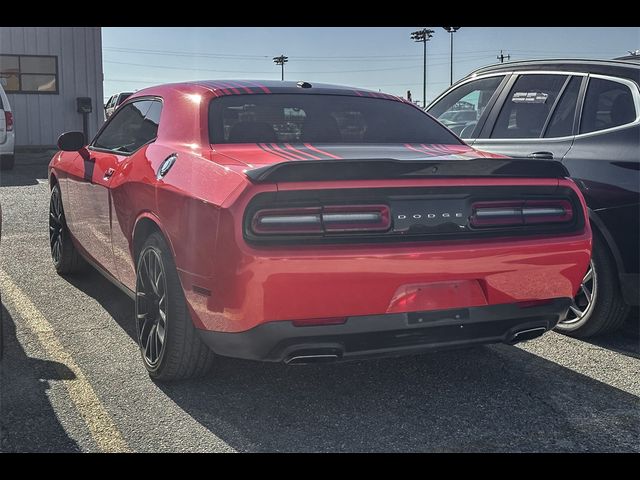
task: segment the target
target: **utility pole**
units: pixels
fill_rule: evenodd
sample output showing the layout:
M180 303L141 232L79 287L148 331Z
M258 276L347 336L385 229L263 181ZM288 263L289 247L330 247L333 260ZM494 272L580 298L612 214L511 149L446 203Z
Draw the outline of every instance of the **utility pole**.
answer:
M449 34L450 32L450 85L452 85L453 81L453 43L454 45L453 39L453 35L456 31L460 29L462 27L441 27L444 28Z
M284 64L288 62L288 57L283 55L281 55L277 57L273 57L273 60L276 65L280 65L281 67L281 80L284 81Z
M508 60L510 59L510 55L509 54L505 55L503 54L503 50L501 50L499 55L496 57L499 61L500 59L500 63L503 63L505 59Z
M423 42L423 108L426 108L426 102L427 98L426 91L426 74L427 70L426 55L426 43L432 38L434 31L429 29L424 28L421 30L415 31L411 33L411 38L416 42Z

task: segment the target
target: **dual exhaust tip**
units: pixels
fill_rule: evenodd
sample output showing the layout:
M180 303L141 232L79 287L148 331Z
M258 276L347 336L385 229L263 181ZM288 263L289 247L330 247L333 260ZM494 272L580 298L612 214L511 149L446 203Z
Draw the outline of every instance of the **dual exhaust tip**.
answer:
M331 348L329 349L299 350L291 353L284 361L285 364L290 365L304 365L309 364L330 363L338 360L342 357L343 351L335 348Z
M523 330L516 332L512 335L508 341L509 344L514 344L525 341L534 339L539 337L544 334L548 330L544 327L537 327Z

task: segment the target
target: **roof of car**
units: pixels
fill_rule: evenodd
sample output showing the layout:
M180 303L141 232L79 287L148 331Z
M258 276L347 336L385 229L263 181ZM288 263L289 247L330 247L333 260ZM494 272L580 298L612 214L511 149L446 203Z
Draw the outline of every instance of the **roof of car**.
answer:
M163 90L169 89L173 91L179 91L187 93L191 93L197 90L204 89L211 91L216 95L225 95L259 93L285 93L308 94L312 93L327 94L350 95L381 98L407 102L404 98L389 94L361 88L340 85L301 81L250 80L244 79L232 80L204 80L185 82L165 84L147 88L135 92L135 97L152 94L156 94Z
M468 76L475 76L488 73L534 69L539 70L566 71L607 74L608 73L619 74L625 72L629 73L636 77L640 71L640 61L623 59L609 60L585 59L542 59L540 60L529 60L508 62L482 67L470 73Z

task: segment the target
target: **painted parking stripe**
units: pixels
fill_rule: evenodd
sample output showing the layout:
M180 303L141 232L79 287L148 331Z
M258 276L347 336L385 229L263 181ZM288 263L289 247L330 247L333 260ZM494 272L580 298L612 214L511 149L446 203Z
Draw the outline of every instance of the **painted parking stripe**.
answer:
M74 373L76 379L70 380L62 380L71 400L101 452L130 452L131 450L95 392L86 376L70 354L66 351L56 336L53 326L38 309L27 295L14 283L4 270L0 269L0 286L2 290L4 303L9 302L19 314L23 325L37 338L47 356L51 359L64 365Z

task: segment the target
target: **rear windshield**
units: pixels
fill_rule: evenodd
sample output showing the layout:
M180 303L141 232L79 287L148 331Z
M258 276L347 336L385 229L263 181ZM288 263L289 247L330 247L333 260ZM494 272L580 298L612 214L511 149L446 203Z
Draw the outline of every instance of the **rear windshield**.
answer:
M457 144L461 143L451 132L429 116L413 106L397 101L375 98L334 95L302 94L254 94L219 97L211 101L209 112L209 130L211 143L220 144L300 142L345 144L354 143L400 143Z

